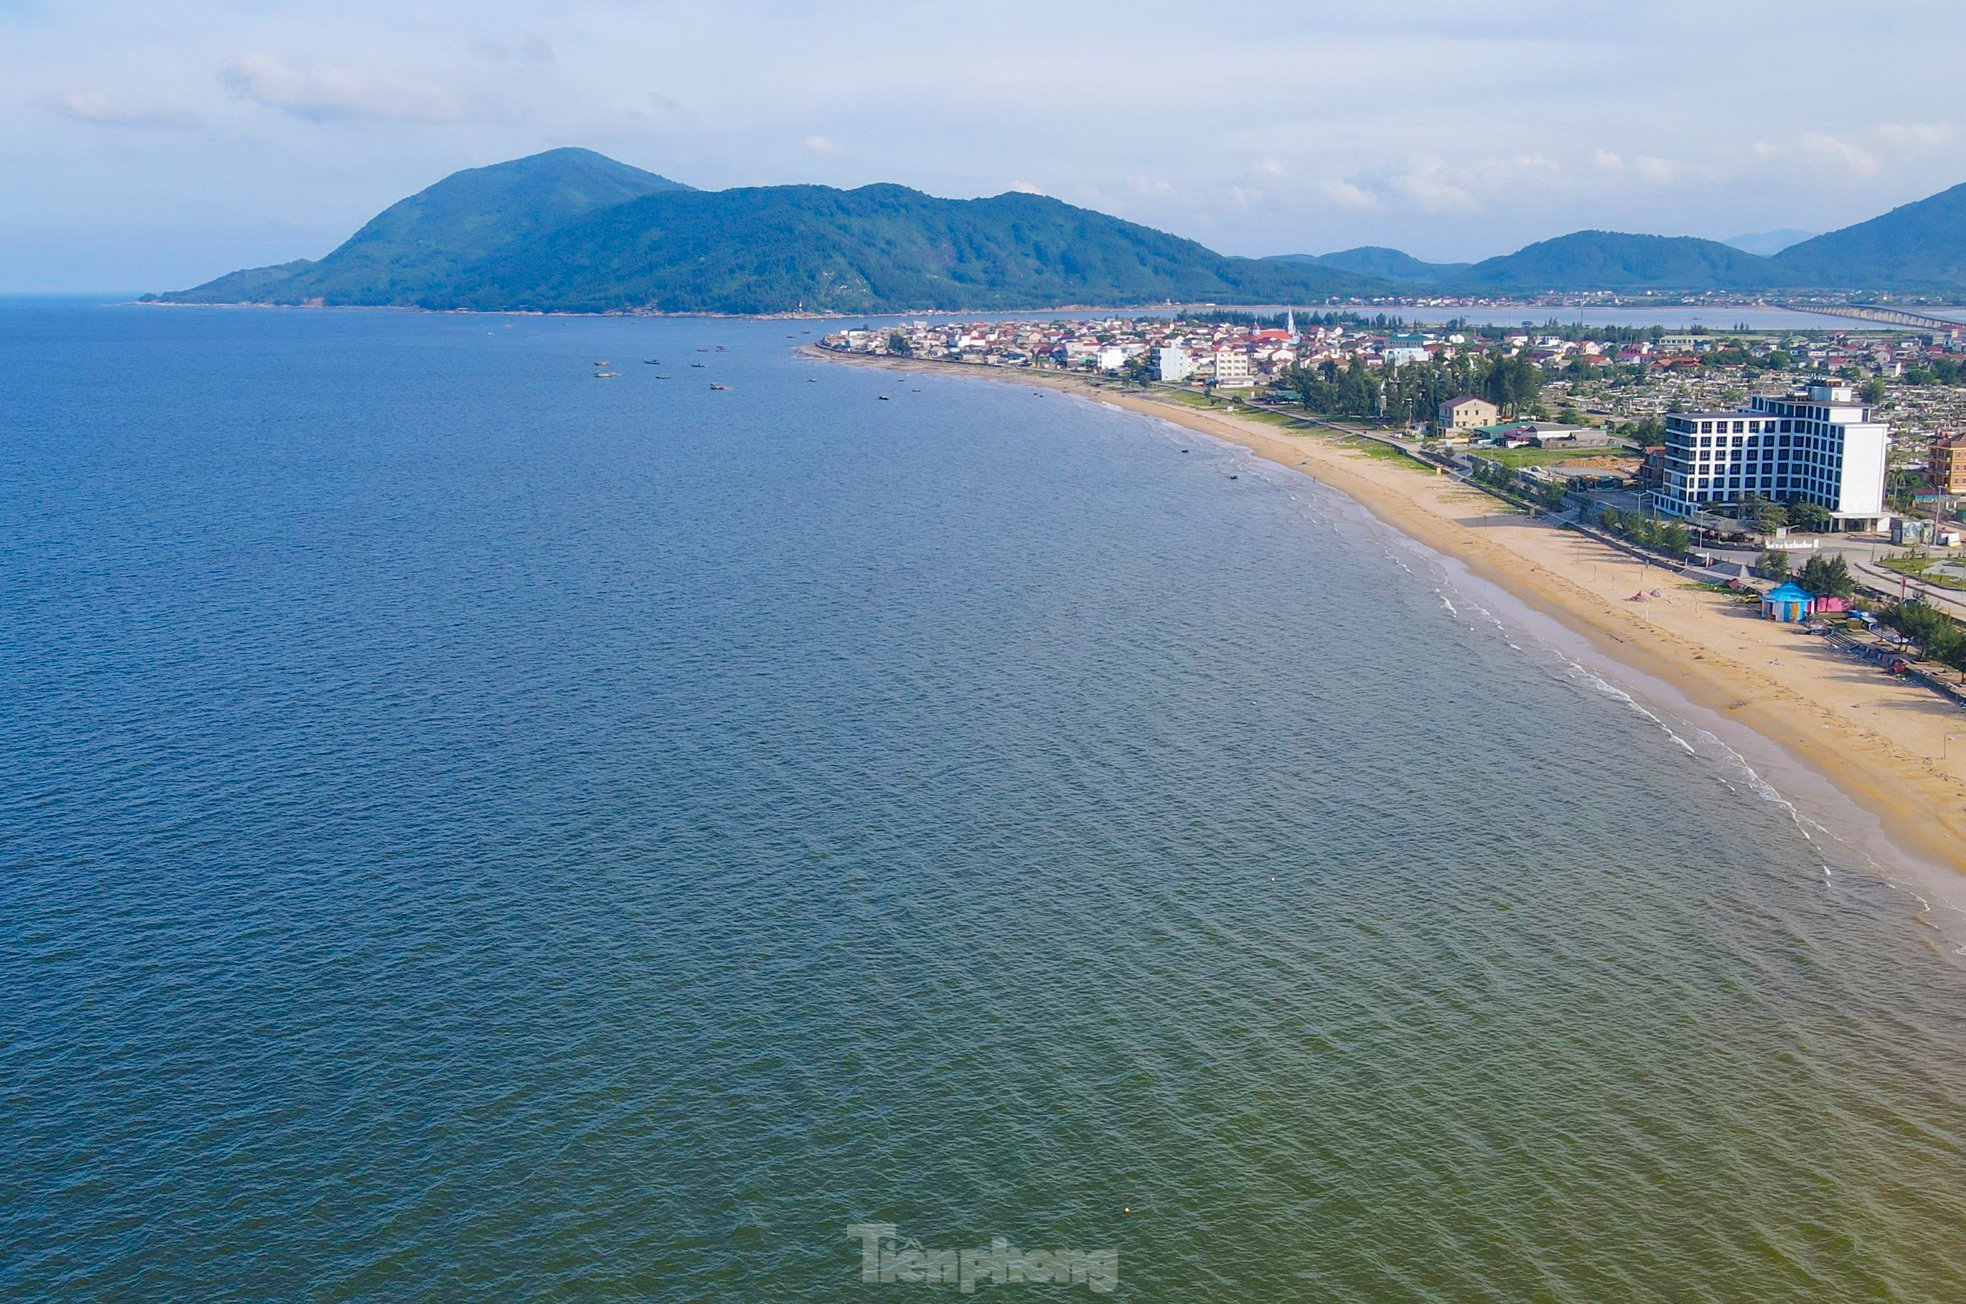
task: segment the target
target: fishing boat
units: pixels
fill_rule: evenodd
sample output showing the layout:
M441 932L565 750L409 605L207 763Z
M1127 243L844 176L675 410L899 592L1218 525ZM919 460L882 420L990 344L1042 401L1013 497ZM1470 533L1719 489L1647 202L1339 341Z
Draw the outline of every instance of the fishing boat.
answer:
M730 386L714 382L711 382L710 389L714 391L729 391Z
M596 371L595 378L599 379L614 378L618 377L619 373L611 371Z

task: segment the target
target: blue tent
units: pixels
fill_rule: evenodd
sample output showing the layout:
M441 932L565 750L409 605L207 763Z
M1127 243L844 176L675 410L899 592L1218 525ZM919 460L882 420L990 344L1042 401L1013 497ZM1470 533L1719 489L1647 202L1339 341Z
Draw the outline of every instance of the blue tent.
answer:
M1815 599L1814 595L1790 581L1779 586L1763 596L1761 600L1762 615L1768 619L1786 622L1796 622L1806 618Z

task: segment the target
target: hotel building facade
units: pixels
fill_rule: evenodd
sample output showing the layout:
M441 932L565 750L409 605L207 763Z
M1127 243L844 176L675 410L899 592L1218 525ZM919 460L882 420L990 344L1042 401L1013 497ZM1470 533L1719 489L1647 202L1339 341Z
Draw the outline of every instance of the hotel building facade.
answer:
M1734 412L1667 413L1663 483L1651 496L1661 515L1688 517L1735 505L1751 494L1772 500L1797 498L1826 507L1841 525L1874 524L1883 519L1889 429L1842 384L1817 384L1785 398L1756 397L1750 407Z

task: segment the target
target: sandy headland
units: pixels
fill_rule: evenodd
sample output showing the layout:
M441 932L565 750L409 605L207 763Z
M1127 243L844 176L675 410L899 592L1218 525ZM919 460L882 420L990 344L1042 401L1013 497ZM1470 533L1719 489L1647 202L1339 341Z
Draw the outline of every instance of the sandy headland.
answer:
M828 361L1045 386L1167 421L1235 445L1312 478L1355 500L1381 522L1503 592L1595 650L1613 682L1639 700L1658 703L1716 734L1773 785L1806 806L1794 789L1819 779L1856 809L1867 828L1837 830L1888 874L1943 869L1943 887L1966 887L1966 845L1966 711L1927 688L1901 681L1793 625L1761 620L1755 607L1698 587L1588 537L1512 511L1497 499L1409 459L1370 454L1335 431L1292 427L1127 388L1038 371L841 354L807 344L805 352ZM1655 591L1660 596L1633 603L1633 593Z

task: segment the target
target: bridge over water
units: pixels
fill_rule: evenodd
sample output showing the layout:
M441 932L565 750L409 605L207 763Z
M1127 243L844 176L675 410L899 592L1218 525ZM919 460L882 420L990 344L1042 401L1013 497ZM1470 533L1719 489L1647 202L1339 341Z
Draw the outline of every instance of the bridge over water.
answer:
M1790 304L1791 310L1816 314L1876 322L1884 324L1945 333L1955 338L1966 336L1966 321L1936 317L1894 308L1869 305L1814 305Z

